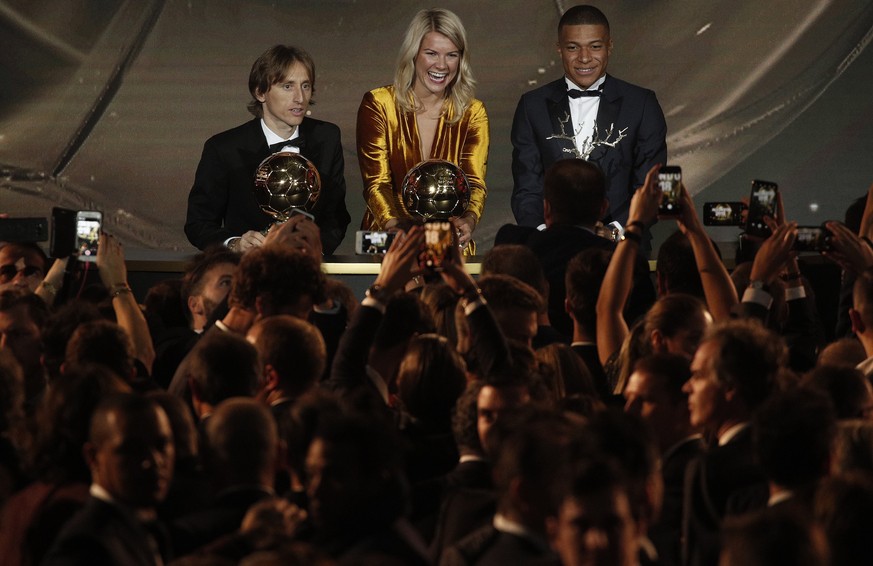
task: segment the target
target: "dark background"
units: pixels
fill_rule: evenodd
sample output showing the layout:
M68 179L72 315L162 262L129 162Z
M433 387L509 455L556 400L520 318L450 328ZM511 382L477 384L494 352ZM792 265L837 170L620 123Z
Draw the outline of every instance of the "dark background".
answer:
M194 251L182 233L187 196L203 143L212 134L247 121L247 77L253 59L274 43L296 44L310 51L316 62L317 82L312 116L337 123L342 129L346 160L347 200L354 221L339 252L350 253L364 206L354 144L354 119L364 91L392 82L394 62L405 27L415 12L432 2L357 0L241 1L219 0L0 0L0 210L15 216L47 216L52 206L103 210L107 228L122 237L131 258L182 257ZM609 67L611 74L655 90L668 119L670 161L681 166L699 209L707 200L737 200L747 195L753 177L779 182L788 216L806 225L841 217L851 200L864 194L873 177L873 54L867 48L873 34L873 3L846 0L760 1L627 1L597 2L611 20L614 45ZM492 139L487 179L489 198L476 238L487 251L499 226L512 220L509 128L520 94L562 75L555 44L558 17L571 2L543 1L448 0L439 4L456 12L466 24L477 92L489 112ZM723 228L711 232L718 241L734 240L737 229ZM665 222L655 228L656 244L675 228Z

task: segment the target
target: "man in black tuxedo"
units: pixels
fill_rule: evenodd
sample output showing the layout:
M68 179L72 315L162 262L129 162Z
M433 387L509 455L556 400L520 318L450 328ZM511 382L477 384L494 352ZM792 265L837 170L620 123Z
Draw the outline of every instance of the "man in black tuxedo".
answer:
M595 233L595 224L608 208L605 192L605 176L597 165L580 159L569 159L557 162L546 171L543 182L540 209L544 211L546 229L541 231L529 226L503 225L495 236L495 245L508 244L522 244L532 248L542 264L549 285L548 306L549 319L553 327L569 338L573 334L573 325L565 309L566 284L565 279L568 264L575 255L587 249L601 249L611 251L616 247L613 242ZM634 287L626 310L628 319L633 320L644 313L655 300L655 291L649 275L647 262L640 256L634 271Z
M511 131L514 185L511 206L518 225L535 227L544 224L543 197L544 172L556 161L572 157L584 157L598 164L607 176L609 207L602 218L606 221L617 220L623 224L627 221L630 199L636 188L643 185L646 174L653 165L666 163L666 122L654 92L622 81L606 74L608 60L612 45L608 20L602 12L593 6L579 5L567 10L559 22L558 51L562 59L565 77L522 95L516 111ZM587 155L585 146L596 140L613 143L624 135L614 146L598 145Z
M185 232L190 242L200 249L218 243L242 252L263 244L264 236L260 233L274 221L259 208L252 190L255 172L263 159L280 150L298 152L312 162L320 173L322 188L312 212L320 229L324 254L331 254L340 244L351 219L345 205L344 159L340 139L340 131L336 125L306 117L315 87L314 63L308 53L296 47L278 45L269 49L254 62L249 78L249 89L253 98L248 107L256 119L235 128L215 135L206 142L189 197Z
M692 566L718 563L720 530L731 495L767 479L754 453L750 422L756 411L768 397L776 382L776 376L787 363L787 351L782 338L767 330L756 321L737 320L722 323L710 331L699 346L691 363L691 377L682 388L687 395L691 426L702 428L706 436L713 439L713 446L688 465L685 475L685 499L683 507L683 563Z
M92 418L89 440L84 446L84 452L92 477L90 496L81 510L66 524L42 564L54 565L124 564L134 566L150 566L164 563L170 558L167 531L157 524L155 506L166 497L172 477L175 453L173 435L167 415L153 400L137 394L125 393L108 398L99 405Z

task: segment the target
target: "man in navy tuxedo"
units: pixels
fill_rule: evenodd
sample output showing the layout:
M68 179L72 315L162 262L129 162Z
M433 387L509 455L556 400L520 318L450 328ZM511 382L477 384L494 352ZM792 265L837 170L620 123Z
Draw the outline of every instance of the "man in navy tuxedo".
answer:
M607 177L607 198L610 205L602 220L626 223L631 197L636 188L643 185L646 173L655 163L666 164L666 122L654 92L628 83L606 74L608 60L612 47L608 20L600 10L592 6L579 5L567 10L560 20L558 48L564 66L564 77L521 96L514 118L511 133L513 148L512 166L514 182L511 206L518 225L535 227L543 225L543 179L545 170L558 160L583 156L598 164ZM596 145L586 157L587 146L595 140L613 143L614 147L604 144Z
M351 219L345 205L344 161L339 129L336 125L306 117L315 88L314 64L308 53L296 47L278 45L269 49L254 62L249 78L249 89L252 96L248 109L256 118L242 125L214 136L206 142L189 197L185 233L192 244L201 249L217 243L242 252L262 244L265 236L260 232L273 222L272 218L260 210L252 190L255 172L263 159L278 151L296 151L311 161L320 173L321 191L312 212L320 229L323 252L330 255L339 246Z

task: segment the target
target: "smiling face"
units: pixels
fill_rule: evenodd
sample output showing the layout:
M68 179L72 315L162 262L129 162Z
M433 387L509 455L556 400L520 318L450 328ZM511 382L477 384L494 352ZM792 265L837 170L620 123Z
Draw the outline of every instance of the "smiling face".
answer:
M431 31L426 34L422 40L417 54L415 58L415 81L413 87L414 92L420 99L435 96L442 98L446 96L448 87L453 84L457 76L461 58L461 53L458 47L447 37L439 32Z
M565 25L559 31L558 51L562 59L565 75L569 79L583 90L588 88L606 73L608 60L612 47L608 29L602 25L584 25Z
M305 66L299 62L294 62L288 69L282 79L269 87L265 94L259 91L255 93L256 99L262 103L263 118L268 127L276 134L286 139L292 135L305 116L309 106L312 94L312 81Z

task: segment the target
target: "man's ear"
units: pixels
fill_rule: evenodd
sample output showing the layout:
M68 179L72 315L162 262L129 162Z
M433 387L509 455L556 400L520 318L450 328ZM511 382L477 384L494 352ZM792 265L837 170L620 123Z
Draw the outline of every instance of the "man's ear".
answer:
M261 92L260 89L256 88L254 92L254 96L256 100L262 103L264 103L266 99L266 94L265 92ZM269 86L268 89L269 91Z
M546 516L545 523L547 538L553 550L557 551L558 525L558 518L553 516Z
M653 329L650 335L650 340L653 352L661 352L665 347L665 338L661 331L657 329Z
M601 204L599 216L599 218L604 218L609 208L609 203L608 199L604 198Z
M272 364L265 364L264 369L264 391L272 391L278 388L279 384L279 376Z
M97 454L97 449L96 445L89 441L89 442L84 443L82 450L83 457L89 469L93 470L96 464Z
M187 300L187 306L192 315L204 315L204 312L202 298L199 296L189 296Z
M543 203L544 215L544 222L547 226L551 224L551 207L549 201L544 199Z
M866 330L866 326L863 321L860 312L853 308L849 308L849 316L851 321L852 327L853 332L857 335L864 333Z

